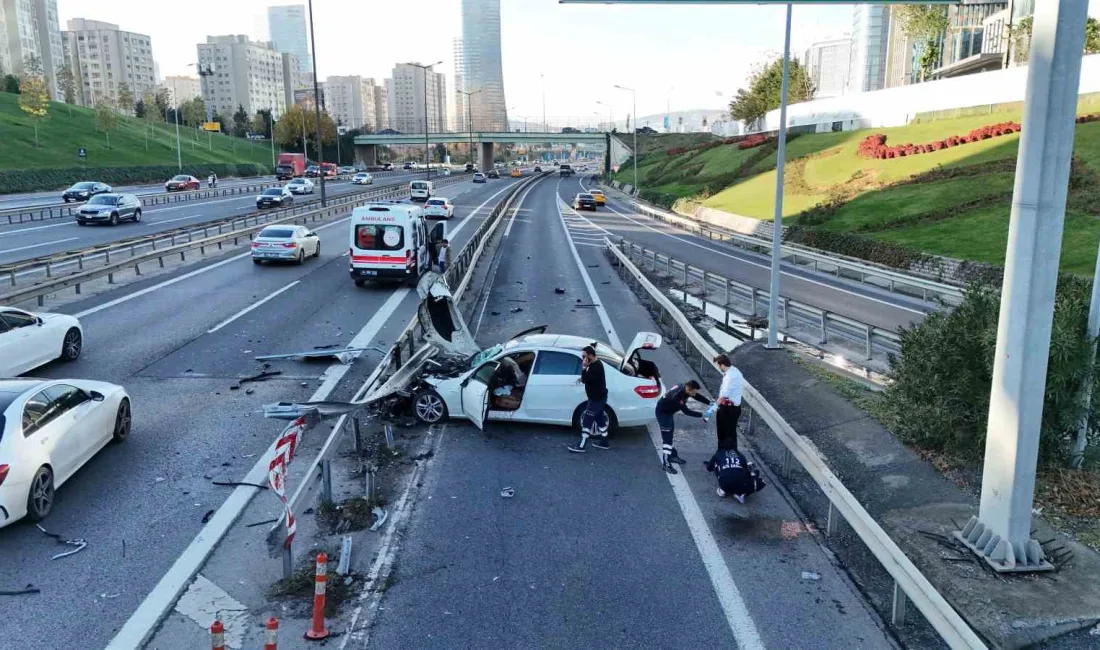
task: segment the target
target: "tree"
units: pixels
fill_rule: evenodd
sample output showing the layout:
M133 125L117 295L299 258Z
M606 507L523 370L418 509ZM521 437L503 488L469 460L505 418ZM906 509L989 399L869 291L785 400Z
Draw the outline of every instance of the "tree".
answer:
M47 116L50 99L45 80L42 76L37 76L27 76L22 80L21 89L18 102L20 109L30 116L34 127L36 149L39 145L38 136L38 122Z
M750 123L754 122L763 117L767 112L780 106L783 62L781 56L769 62L757 65L750 74L748 89L740 88L729 106L731 115L734 119ZM788 103L792 104L812 99L814 88L808 70L797 60L791 59L788 65Z
M129 114L133 112L135 107L135 98L134 93L128 84L124 82L120 82L118 88L118 108L123 112Z
M186 124L193 126L199 126L206 118L206 108L204 100L200 97L196 97L182 104L180 110Z
M305 115L300 106L295 105L289 108L275 124L275 142L287 149L300 150L303 146L302 138L304 131L304 123Z
M235 137L247 137L251 124L250 118L240 103L237 110L232 116L232 132Z
M107 148L111 148L109 136L111 130L117 126L119 118L117 112L117 107L109 97L104 96L99 99L96 104L95 111L96 124L97 128L106 134Z
M134 113L135 117L140 118L144 118L148 111L146 105L144 98L137 100L134 106Z
M947 7L943 5L909 5L897 5L891 8L891 18L898 20L903 33L917 41L922 49L919 61L920 69L920 81L925 81L940 62L940 39L950 27Z
M169 91L165 88L158 88L154 94L152 104L155 105L158 117L167 119L169 106ZM151 102L147 101L148 105Z
M12 74L4 75L3 84L3 91L12 94L20 94L20 83L18 77Z
M1031 16L1021 20L1012 28L1010 37L1015 61L1019 63L1026 63L1029 59L1033 21ZM1100 21L1091 17L1087 17L1085 25L1085 40L1083 54L1100 54Z
M1086 21L1085 32L1085 40L1084 55L1100 53L1100 21L1092 17L1088 17Z
M158 114L156 104L156 93L147 90L142 99L135 108L135 113L145 121L146 127L145 131L146 149L148 150L149 137L151 136L155 126L164 115ZM139 107L142 109L140 112L136 109Z
M24 76L29 77L44 77L44 71L41 59L36 54L29 54L24 59Z
M72 115L72 105L76 103L76 81L71 69L66 66L62 66L58 71L56 77L58 87L62 92L65 103L69 105L69 114Z
M271 113L270 109L261 109L252 117L251 124L251 129L253 133L260 134L269 135L271 127Z

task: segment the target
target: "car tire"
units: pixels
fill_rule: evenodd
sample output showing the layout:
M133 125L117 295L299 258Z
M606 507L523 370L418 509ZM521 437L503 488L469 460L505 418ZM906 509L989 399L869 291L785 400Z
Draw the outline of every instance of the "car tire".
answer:
M355 286L359 288L362 288L366 286L366 280L360 279L355 279L354 282Z
M112 435L112 441L116 443L120 443L126 440L131 431L132 425L132 414L130 402L128 398L123 398L119 405L116 415L115 423Z
M304 264L305 257L304 250L299 248L299 252L295 264L300 265Z
M321 254L321 246L319 242L318 243L316 249L312 257L317 258L319 258Z
M85 221L83 220L77 220L77 224L80 226L85 226L87 225Z
M70 200L69 198L63 198L64 203L67 204L71 201Z
M583 402L578 405L574 411L571 422L572 429L577 431L580 427L583 414L585 408L586 402ZM605 409L608 415L609 426L609 430L614 430L618 428L617 416L611 407L605 405Z
M257 258L252 258L252 261L254 265L262 265L262 260L261 260Z
M449 416L446 404L438 393L432 389L422 389L413 397L413 408L414 414L417 420L422 423L431 425L446 421Z
M136 210L133 217L133 221L136 223L141 223L142 213L140 209L139 209L137 210Z
M74 327L69 329L63 338L61 353L59 357L62 361L70 362L78 359L82 351L82 336L80 330Z
M51 467L44 465L38 469L32 480L28 492L26 518L33 522L43 521L51 512L55 494L53 474Z
M111 217L110 218L110 222L109 222L111 226L115 226L119 225L119 215L116 213L112 213Z

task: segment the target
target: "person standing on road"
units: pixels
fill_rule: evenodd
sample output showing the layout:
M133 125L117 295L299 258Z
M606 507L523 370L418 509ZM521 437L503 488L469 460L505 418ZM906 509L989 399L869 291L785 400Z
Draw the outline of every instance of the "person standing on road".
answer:
M585 446L595 427L596 431L593 446L602 449L609 449L608 435L609 421L606 410L607 391L604 364L596 355L594 345L589 345L582 349L582 372L576 383L584 385L587 399L581 423L581 439L578 445L568 447L569 451L582 454L586 451Z
M717 399L718 408L716 422L718 449L722 449L724 440L730 440L729 449L737 450L737 426L741 413L742 394L744 378L741 372L731 364L729 357L724 354L718 354L713 360L723 374L723 378Z
M704 414L690 408L685 404L689 398L706 405L710 405L711 401L703 395L697 394L701 386L694 380L690 380L681 385L676 385L669 389L658 401L655 408L655 413L662 437L662 469L671 474L678 474L672 463L684 464L685 462L679 455L673 444L675 425L674 415L679 412L692 417L703 418Z
M451 267L451 251L448 239L443 239L440 244L438 255L438 263L441 274L445 273L447 269Z
M732 494L740 503L744 503L746 496L758 492L766 486L760 475L759 471L752 462L747 460L743 454L731 446L731 439L727 438L721 442L719 448L709 461L704 462L704 466L707 471L715 473L718 481L717 493L720 498Z

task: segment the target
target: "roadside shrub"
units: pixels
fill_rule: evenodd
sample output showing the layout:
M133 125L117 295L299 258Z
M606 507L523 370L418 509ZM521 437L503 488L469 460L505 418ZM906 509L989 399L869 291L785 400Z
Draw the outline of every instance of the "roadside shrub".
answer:
M901 331L901 354L891 360L890 374L894 382L886 391L885 412L888 426L900 437L922 447L975 461L983 459L1000 303L1000 285L977 282L968 286L962 303L953 309L940 309L915 326ZM1081 278L1065 275L1060 278L1057 291L1040 440L1040 461L1045 464L1065 464L1083 406L1078 396L1079 387L1088 374L1089 343L1086 334L1090 282ZM1094 402L1100 386L1094 387Z
M260 176L273 173L269 166L255 163L237 164L211 164L185 165L181 172L176 165L88 168L36 169L0 171L0 193L29 192L47 190L62 190L77 182L91 180L117 185L143 183L162 182L179 173L188 174L204 180L212 170L219 178Z
M643 200L655 205L671 210L673 206L681 197L671 194L645 189L639 191L639 197Z
M907 143L887 147L887 136L881 133L868 136L861 141L857 148L857 152L861 157L879 159L890 159L927 153L963 143L969 143L1019 132L1021 124L1014 122L1004 122L977 128L963 136L953 136L930 143L917 144ZM1086 118L1093 116L1080 116L1078 122ZM1095 117L1100 120L1100 115Z
M784 238L786 242L799 244L904 270L908 270L912 265L926 260L928 256L918 251L901 246L878 241L868 237L842 232L831 231L798 225L787 228ZM816 215L822 222L828 219L827 215Z

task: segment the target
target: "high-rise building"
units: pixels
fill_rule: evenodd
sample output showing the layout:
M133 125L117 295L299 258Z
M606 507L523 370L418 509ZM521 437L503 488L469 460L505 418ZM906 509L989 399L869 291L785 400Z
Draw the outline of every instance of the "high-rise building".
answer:
M297 58L293 53L280 52L282 72L284 85L284 96L285 104L288 108L295 103L295 91L306 88L304 75L300 72L298 64Z
M905 33L902 21L897 19L898 4L890 7L891 18L888 33L888 38L884 87L889 88L911 84L919 81L919 64L917 60L922 46L918 40Z
M202 77L202 96L211 114L232 115L241 107L250 115L261 109L270 109L276 117L282 115L286 107L286 96L283 69L283 58L271 43L253 42L243 35L228 35L224 36L207 36L207 42L197 45L199 66L204 70L210 70L213 74Z
M173 106L179 105L196 97L202 96L201 84L199 78L188 76L169 76L164 79L163 86L168 92L169 104Z
M427 84L425 88L425 69L412 64L402 63L394 67L392 77L386 80L389 120L390 127L403 133L423 133L426 115L429 131L434 132L446 131L448 126L447 113L446 83L444 74L427 71Z
M376 124L375 131L379 131L390 128L388 96L389 80L384 80L383 85L376 85L374 89L375 111Z
M24 75L26 62L33 58L39 61L52 99L63 100L63 95L56 83L56 73L65 63L63 46L57 11L57 0L0 0L0 66L5 74Z
M68 21L64 39L68 40L69 64L75 79L78 103L88 106L94 105L100 98L107 98L114 102L118 102L121 85L128 87L135 100L141 99L146 93L155 91L157 83L150 36L121 30L118 25L99 21L77 18ZM134 106L119 106L126 111L132 111Z
M289 5L268 7L268 24L271 41L279 52L291 53L296 56L300 73L312 72L312 59L309 47L309 42L307 26L307 11L305 5Z
M327 111L338 124L354 129L364 129L377 130L378 122L376 112L376 86L373 79L356 76L329 76L325 82L325 98Z
M878 90L884 88L890 18L889 6L879 5L858 4L854 5L849 90L853 92L862 92Z
M960 4L947 6L947 11L949 27L940 40L940 58L930 76L934 78L944 78L983 72L1002 68L1004 50L1000 47L991 47L994 41L985 38L986 28L999 29L1003 36L1004 30L1003 25L997 23L997 17L1007 15L1008 3L1004 1L968 0ZM1026 9L1026 3L1020 9Z
M846 93L848 89L852 42L851 38L846 37L813 43L805 53L805 63L815 90L814 98L826 98L838 96Z
M462 91L468 91L465 85L465 75L463 71L463 50L461 38L453 38L453 59L454 63L453 80L454 85L452 119L452 129L457 132L468 131L468 126L467 96Z
M474 130L487 131L499 131L507 129L508 122L502 68L500 0L462 0L462 62L460 67L463 77L463 89L469 91L480 91L469 98Z

